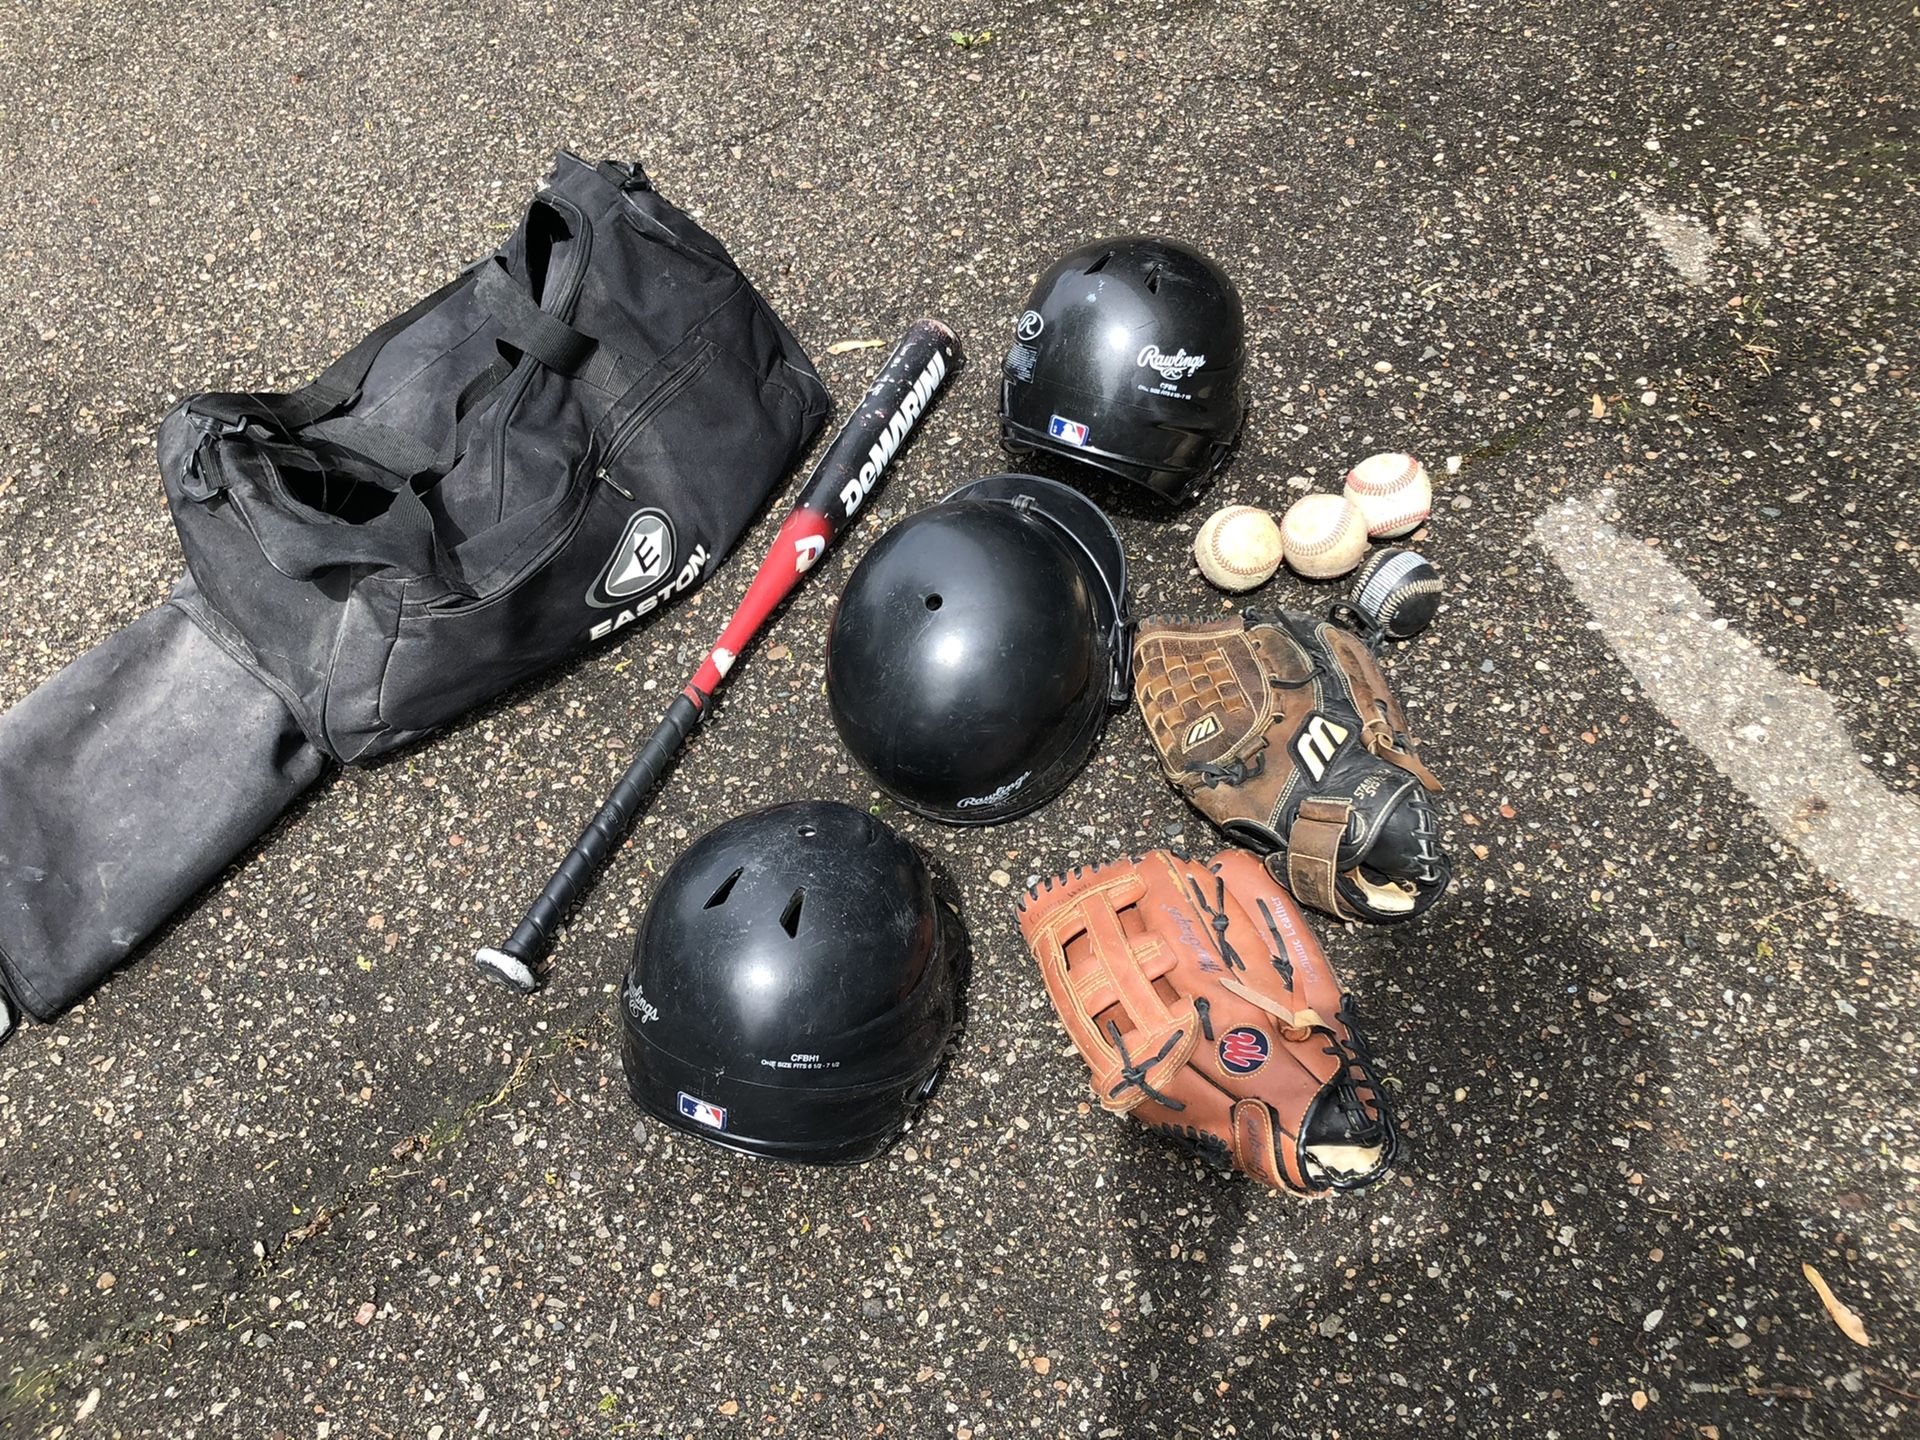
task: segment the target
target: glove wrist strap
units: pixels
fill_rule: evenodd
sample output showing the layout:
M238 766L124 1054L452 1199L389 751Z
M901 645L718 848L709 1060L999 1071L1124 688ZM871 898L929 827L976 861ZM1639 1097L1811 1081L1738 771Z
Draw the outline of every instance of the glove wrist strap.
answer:
M1280 857L1270 857L1269 870L1277 881L1286 885L1301 903L1346 920L1354 918L1350 909L1341 901L1337 889L1339 848L1347 832L1351 806L1347 801L1311 796L1303 801L1289 834L1286 855L1286 875L1279 875L1274 864Z

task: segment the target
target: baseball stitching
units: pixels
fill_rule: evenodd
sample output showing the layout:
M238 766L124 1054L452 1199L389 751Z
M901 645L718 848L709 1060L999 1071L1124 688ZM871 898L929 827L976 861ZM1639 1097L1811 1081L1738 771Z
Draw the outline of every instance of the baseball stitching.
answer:
M1391 631L1392 623L1400 608L1408 601L1416 597L1440 593L1443 587L1438 579L1419 581L1403 586L1392 593L1379 613L1379 624Z
M1361 479L1356 468L1346 473L1345 486L1359 494L1376 498L1390 498L1394 487L1409 483L1418 476L1421 467L1417 456L1405 455L1406 465L1397 476L1389 481L1376 484ZM1369 540L1380 538L1387 530L1405 526L1409 521L1422 522L1431 515L1431 504L1424 508L1409 505L1394 513L1383 516L1377 522L1363 513Z
M1407 466L1391 481L1377 486L1360 478L1356 469L1349 470L1345 478L1345 484L1362 493L1376 495L1387 494L1391 487L1408 482L1417 475L1420 463L1416 456L1406 455Z
M1329 532L1317 540L1309 539L1300 541L1298 546L1286 545L1283 526L1283 540L1287 553L1311 556L1324 554L1332 550L1340 539L1344 526L1336 524Z
M1233 563L1225 557L1220 548L1221 535L1227 527L1227 517L1237 518L1240 513L1259 514L1257 507L1247 506L1233 506L1221 512L1221 523L1216 526L1208 540L1209 554L1219 570L1231 575L1248 577L1259 576L1265 573L1265 566L1245 567Z

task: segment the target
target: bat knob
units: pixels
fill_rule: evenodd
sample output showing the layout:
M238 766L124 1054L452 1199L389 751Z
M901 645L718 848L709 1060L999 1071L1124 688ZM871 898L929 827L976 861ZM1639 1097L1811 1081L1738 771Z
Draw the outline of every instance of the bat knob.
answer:
M540 988L540 981L526 962L502 949L487 947L475 952L473 963L476 971L489 980L505 988L521 994L531 994Z

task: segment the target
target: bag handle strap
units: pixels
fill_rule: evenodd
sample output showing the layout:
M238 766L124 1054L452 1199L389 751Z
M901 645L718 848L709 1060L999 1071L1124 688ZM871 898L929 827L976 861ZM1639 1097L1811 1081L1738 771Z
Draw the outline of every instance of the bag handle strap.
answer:
M405 311L377 327L308 384L290 392L237 392L200 394L189 401L190 412L233 425L260 421L289 435L350 405L357 397L366 376L382 348L397 333L420 319L467 283L468 273L464 271Z
M553 370L570 375L577 374L597 350L599 342L546 311L514 281L497 257L480 268L476 284L475 297L502 325L504 341L536 358Z
M498 359L488 369L473 376L456 399L455 420L436 450L406 431L359 416L339 415L315 422L303 431L304 438L335 444L392 474L397 484L411 482L418 486L435 483L460 460L476 424L498 397L498 387L512 370L504 359Z
M650 191L655 188L639 162L618 162L611 160L603 160L593 168L598 176L622 191Z

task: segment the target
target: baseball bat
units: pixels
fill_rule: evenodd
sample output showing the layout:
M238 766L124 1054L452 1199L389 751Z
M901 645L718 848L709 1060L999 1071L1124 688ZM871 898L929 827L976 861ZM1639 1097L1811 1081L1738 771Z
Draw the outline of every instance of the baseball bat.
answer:
M513 931L499 947L482 948L474 955L474 968L489 979L524 994L538 989L541 979L535 968L550 952L556 931L628 834L642 804L705 711L711 697L768 618L864 504L950 374L963 364L960 342L944 323L927 317L915 322L894 346L880 372L809 477L740 602L705 659Z

